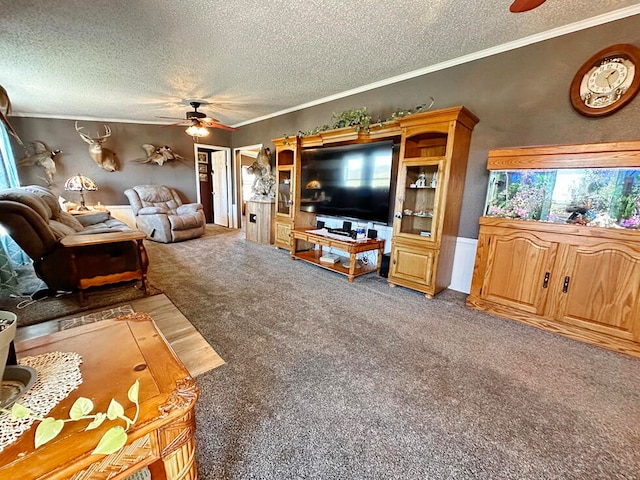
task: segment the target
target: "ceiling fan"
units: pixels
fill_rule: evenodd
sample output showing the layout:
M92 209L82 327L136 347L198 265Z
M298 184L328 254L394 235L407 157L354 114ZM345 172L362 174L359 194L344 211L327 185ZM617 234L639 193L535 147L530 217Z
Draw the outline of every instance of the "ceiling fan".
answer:
M192 101L189 103L194 110L186 112L185 119L171 125L180 125L189 127L185 131L188 135L196 137L202 137L208 135L208 131L207 128L217 128L232 131L238 130L237 129L223 124L216 118L209 117L204 113L197 110L202 104L202 102ZM165 119L169 117L161 117Z
M519 13L528 11L538 7L543 4L547 0L514 0L509 9L513 13Z

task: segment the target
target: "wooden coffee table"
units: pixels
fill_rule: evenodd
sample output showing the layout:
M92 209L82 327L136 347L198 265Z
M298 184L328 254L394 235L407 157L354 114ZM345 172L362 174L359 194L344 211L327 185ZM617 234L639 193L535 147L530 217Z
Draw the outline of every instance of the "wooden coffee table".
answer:
M60 419L67 418L71 405L80 396L92 399L95 405L94 412L106 412L112 397L126 408L126 415L132 418L136 408L127 398L127 391L137 378L140 382L140 413L137 421L128 432L129 438L123 450L107 456L91 454L104 432L113 425L109 422L96 430L84 431L87 422L68 422L58 437L37 449L33 449L36 423L15 442L0 453L0 479L27 479L122 480L144 466L149 466L154 478L173 480L197 480L195 457L195 405L198 395L196 383L168 345L148 314L136 313L113 320L106 320L41 337L34 338L17 344L18 359L52 351L76 352L82 356L81 370L83 383L47 415Z
M69 235L61 239L60 244L69 249L73 273L79 293L80 303L84 303L84 289L94 286L99 286L111 283L133 280L141 280L143 289L146 295L148 292L148 284L146 275L148 266L148 258L143 242L146 237L145 233L137 230L129 231L104 233L77 235ZM87 278L81 275L77 263L77 251L88 246L121 242L134 241L137 243L138 262L138 268L134 270Z
M382 239L365 239L356 241L342 240L315 233L311 231L303 229L296 229L291 231L291 244L290 255L292 259L300 259L338 273L347 276L348 282L353 282L355 277L376 271L380 274L385 241ZM334 248L341 251L347 252L349 256L349 267L342 266L341 262L335 263L323 263L320 259L323 253L323 247ZM359 253L377 250L377 265L358 265L356 259L357 254ZM314 250L298 251L298 240L319 246L319 248Z

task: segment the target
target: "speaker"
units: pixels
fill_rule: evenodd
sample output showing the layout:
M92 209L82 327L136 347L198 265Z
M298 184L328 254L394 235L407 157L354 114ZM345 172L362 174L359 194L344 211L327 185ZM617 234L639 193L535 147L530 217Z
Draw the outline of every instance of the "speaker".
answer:
M368 229L367 233L367 237L370 239L376 239L378 234L377 230L373 229Z
M323 221L319 221L319 219L316 223L316 227L317 229L321 229L325 227L325 222Z
M380 276L387 278L388 276L390 265L390 253L387 253L382 255L382 259L380 271Z
M342 231L350 232L352 228L352 222L347 221L343 221Z

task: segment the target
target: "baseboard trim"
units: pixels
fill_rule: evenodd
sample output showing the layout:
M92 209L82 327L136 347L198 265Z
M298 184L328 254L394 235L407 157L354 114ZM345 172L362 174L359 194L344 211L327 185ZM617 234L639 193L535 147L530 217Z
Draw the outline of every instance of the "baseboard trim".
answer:
M469 294L470 292L477 246L477 239L458 237L456 240L456 245L452 270L452 277L449 289Z

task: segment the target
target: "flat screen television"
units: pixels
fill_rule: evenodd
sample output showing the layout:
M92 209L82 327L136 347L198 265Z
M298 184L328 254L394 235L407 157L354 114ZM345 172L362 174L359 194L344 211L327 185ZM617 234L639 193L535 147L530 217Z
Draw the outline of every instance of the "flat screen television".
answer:
M301 153L301 195L300 210L314 213L320 215L375 222L387 225L389 221L389 213L392 179L392 167L394 156L394 142L390 140L374 143L305 149Z

